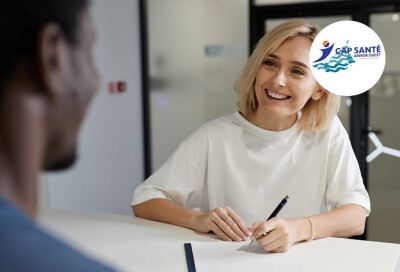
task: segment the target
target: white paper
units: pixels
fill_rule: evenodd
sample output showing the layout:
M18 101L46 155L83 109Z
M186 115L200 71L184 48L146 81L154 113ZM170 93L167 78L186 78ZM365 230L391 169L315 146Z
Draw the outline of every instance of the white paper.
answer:
M192 242L192 247L196 270L198 272L227 271L231 272L252 271L338 271L368 271L393 272L400 253L400 245L396 244L381 243L361 241L346 239L328 238L310 242L301 243L294 245L287 253L268 253L258 244L249 245L250 241L240 242L227 242L223 241L213 242Z

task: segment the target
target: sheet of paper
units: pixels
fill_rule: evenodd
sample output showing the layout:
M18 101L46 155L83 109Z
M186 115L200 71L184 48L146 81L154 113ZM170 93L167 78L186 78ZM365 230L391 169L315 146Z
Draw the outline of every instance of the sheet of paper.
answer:
M197 272L227 271L231 272L252 271L339 271L372 271L393 272L400 254L400 245L396 244L380 243L352 240L348 239L327 238L310 242L301 243L294 245L287 253L267 253L260 245L256 244L249 246L249 242L227 242L223 241L211 242L192 242L192 248Z

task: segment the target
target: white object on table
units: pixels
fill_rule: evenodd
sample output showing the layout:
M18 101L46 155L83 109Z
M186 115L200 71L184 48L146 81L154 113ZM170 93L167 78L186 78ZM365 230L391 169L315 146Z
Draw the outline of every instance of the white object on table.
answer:
M394 271L396 263L400 254L400 245L365 241L357 241L349 239L329 238L316 240L311 242L299 243L295 245L288 251L284 253L268 253L264 251L263 247L258 244L249 245L249 242L192 242L192 247L196 268L196 272L221 271L237 272L248 271L259 271L261 267L269 271L297 271L301 272L316 271L332 272L343 271Z

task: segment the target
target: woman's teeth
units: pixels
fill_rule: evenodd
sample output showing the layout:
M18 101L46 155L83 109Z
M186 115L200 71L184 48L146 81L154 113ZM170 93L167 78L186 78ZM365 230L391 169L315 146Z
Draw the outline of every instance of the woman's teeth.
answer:
M283 95L267 90L268 95L272 97L273 98L283 100L288 98L291 96L287 96Z

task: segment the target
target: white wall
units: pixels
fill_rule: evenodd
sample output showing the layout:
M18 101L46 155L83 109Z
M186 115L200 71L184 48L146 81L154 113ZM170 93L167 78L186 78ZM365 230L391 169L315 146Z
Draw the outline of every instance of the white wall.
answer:
M122 214L132 214L130 204L134 189L142 182L144 177L143 170L142 110L141 85L141 76L139 7L138 0L93 0L91 11L98 38L94 51L94 58L102 78L101 87L92 104L82 128L79 143L79 159L76 165L69 170L64 172L47 174L47 202L50 207ZM122 80L127 83L127 91L123 93L112 94L108 93L107 82Z

